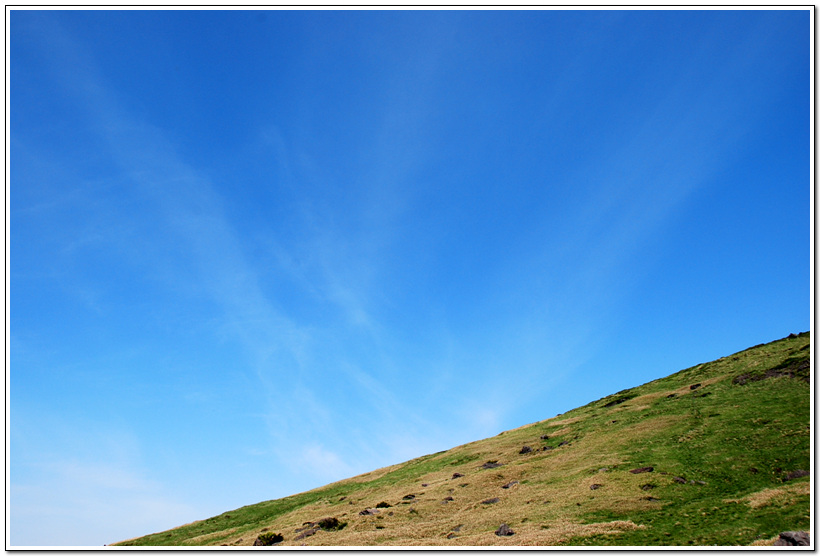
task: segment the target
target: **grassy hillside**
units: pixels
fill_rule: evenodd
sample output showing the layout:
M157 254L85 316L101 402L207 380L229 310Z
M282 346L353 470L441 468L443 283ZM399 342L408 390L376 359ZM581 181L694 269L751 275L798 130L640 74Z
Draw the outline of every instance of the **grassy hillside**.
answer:
M290 497L254 504L171 530L119 543L123 545L252 545L261 534L286 545L643 545L735 545L770 544L781 531L810 529L810 335L805 333L762 345L612 395L550 419L501 433L497 436L371 472ZM504 523L514 534L495 534Z

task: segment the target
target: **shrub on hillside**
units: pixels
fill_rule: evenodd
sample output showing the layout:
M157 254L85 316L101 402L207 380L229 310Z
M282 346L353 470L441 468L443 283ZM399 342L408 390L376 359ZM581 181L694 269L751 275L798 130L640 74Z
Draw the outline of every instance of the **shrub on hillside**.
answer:
M267 532L259 535L256 540L254 544L256 546L270 546L282 542L284 539L281 534L277 533Z

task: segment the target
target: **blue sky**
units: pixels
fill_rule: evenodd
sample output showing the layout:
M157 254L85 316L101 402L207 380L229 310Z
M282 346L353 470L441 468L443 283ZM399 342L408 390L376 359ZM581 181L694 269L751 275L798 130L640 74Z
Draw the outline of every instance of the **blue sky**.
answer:
M810 11L75 11L10 12L9 352L10 540L11 545L100 545L172 527L454 446L539 420L687 367L810 328Z

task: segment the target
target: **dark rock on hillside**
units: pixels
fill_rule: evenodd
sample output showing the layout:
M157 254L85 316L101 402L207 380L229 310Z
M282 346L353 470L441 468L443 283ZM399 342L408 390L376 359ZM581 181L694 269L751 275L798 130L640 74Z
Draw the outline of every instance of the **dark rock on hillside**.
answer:
M545 446L541 449L544 451L552 450L555 448L550 446L549 446Z
M488 499L481 502L481 504L485 504L489 505L490 504L494 504L500 502L500 499L496 497L494 498Z
M491 460L484 463L481 467L481 468L486 469L490 469L495 468L503 466L495 460Z
M596 490L602 487L604 485L596 483L591 485L590 486L590 490Z
M495 532L495 535L500 536L511 536L515 534L513 530L506 524L502 524Z
M317 533L319 531L319 527L318 526L316 527L309 528L305 530L304 530L293 539L295 540L300 540L313 535Z
M545 434L540 436L540 439L544 440L548 440L549 438L549 436Z
M454 479L459 478L465 476L462 474L457 472L452 475L452 479Z
M501 487L501 488L506 489L508 489L517 484L519 484L519 481L515 480L509 482Z
M376 506L376 508L388 508L392 507L389 503L382 501L383 502L379 502Z
M410 494L403 496L402 500L411 500L415 499L415 495L413 494Z
M783 481L785 481L810 475L809 471L803 470L796 470L787 474Z
M774 542L774 546L810 546L810 537L808 532L802 531L798 532L790 531L780 533L779 538Z
M674 482L681 484L686 484L686 479L682 477L678 476L674 476L673 479Z
M519 452L519 454L526 454L532 452L532 448L529 446L524 445L522 448Z
M559 447L567 445L569 445L569 441L563 441L558 444Z
M654 467L648 466L647 467L643 467L630 470L629 472L635 474L637 474L647 472L652 472L654 471Z
M444 498L443 501L447 502L454 501L454 498L452 496L448 496Z
M694 390L699 388L701 387L701 383L697 383L690 386L690 390Z
M379 513L381 513L376 509L372 509L368 508L359 512L359 515L366 516L371 515L375 515Z

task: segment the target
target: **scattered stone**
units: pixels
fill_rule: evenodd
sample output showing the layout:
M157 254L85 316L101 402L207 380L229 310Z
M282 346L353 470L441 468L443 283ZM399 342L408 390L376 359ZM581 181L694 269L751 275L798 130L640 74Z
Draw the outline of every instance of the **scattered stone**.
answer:
M596 490L602 487L604 485L596 483L589 486L590 490Z
M697 383L690 386L690 390L695 390L700 387L701 387L701 383Z
M637 474L647 472L652 472L654 471L654 467L650 466L646 466L648 467L643 467L630 470L630 473Z
M454 498L452 496L448 496L443 499L445 502L454 501Z
M503 465L499 463L498 464L497 460L491 460L484 463L481 467L481 468L486 469L490 469L500 467Z
M505 523L506 524L502 524L495 532L495 535L500 536L511 536L515 534L513 530Z
M496 497L494 498L488 499L481 502L481 504L485 504L489 505L490 504L494 504L500 502L500 499Z
M553 450L554 448L550 446L545 446L541 449L544 451Z
M465 476L462 474L457 472L452 475L452 479L454 479L459 478Z
M346 496L342 496L339 500L340 502L345 500L347 498Z
M506 489L508 489L513 486L520 483L518 482L520 481L514 480L502 486L501 488Z
M313 527L315 528L310 528L301 532L301 533L294 538L294 540L300 540L313 535L317 533L319 529L318 527Z
M383 502L379 502L376 506L376 508L388 508L392 507L389 503L382 501Z
M413 494L410 494L403 496L402 500L411 500L415 499L415 495Z
M781 532L778 539L774 542L774 546L810 546L810 537L808 532L802 531L799 532L791 531Z
M649 483L642 485L641 488L642 490L647 491L655 488L656 486L656 485Z
M359 515L366 516L371 515L375 515L381 512L378 511L380 510L374 509L366 509L359 512Z
M789 339L793 339L798 338L798 335L794 334L795 333L791 333L786 337Z
M524 445L522 448L519 452L519 454L526 454L532 452L532 448L529 446Z
M785 478L784 477L784 481L786 481L806 476L810 475L809 471L803 470L796 470L787 474Z
M426 483L422 483L421 485L422 487L426 487L429 485Z
M447 540L448 539L451 539L456 537L457 535L455 533L451 532L446 535Z
M463 525L464 524L459 524L451 529L451 531L455 532L459 532L462 529Z
M686 484L686 479L682 477L678 476L674 476L676 477L673 477L673 481L680 484Z
M540 439L544 440L548 440L549 438L549 436L545 434L540 436Z
M563 441L557 445L560 447L561 446L569 445L569 441Z

